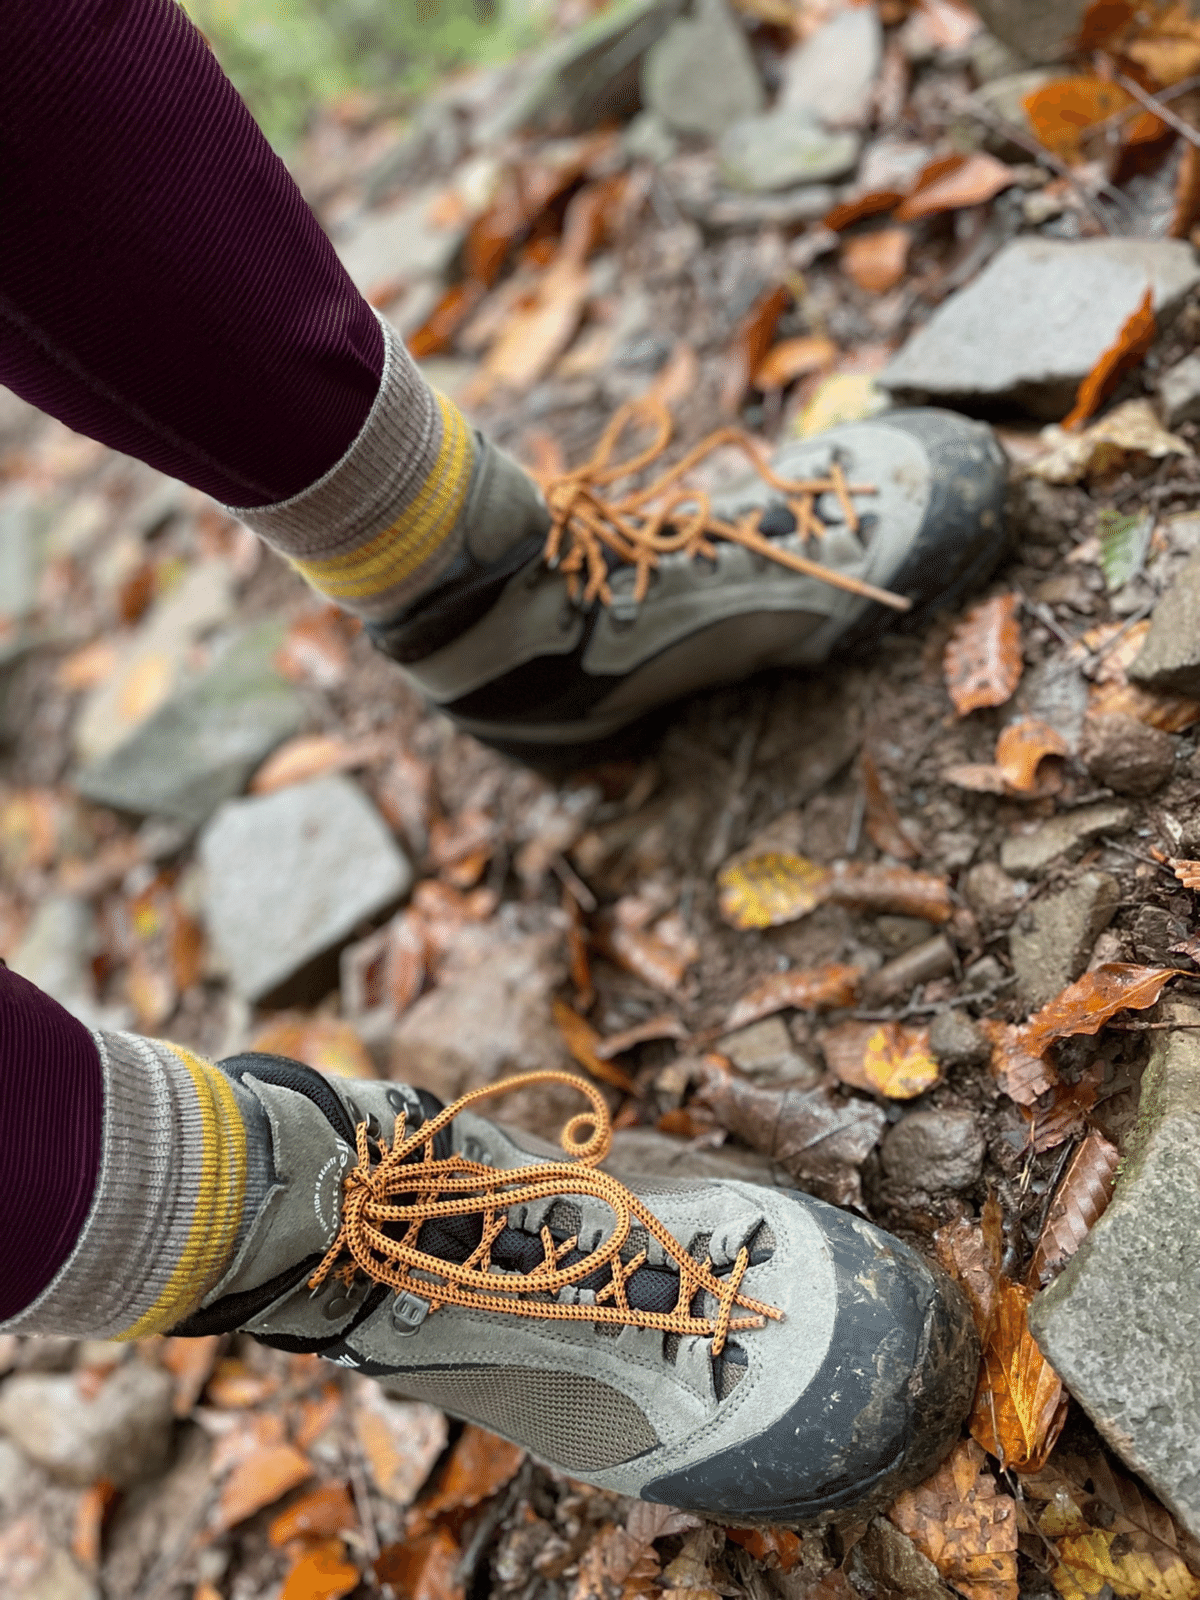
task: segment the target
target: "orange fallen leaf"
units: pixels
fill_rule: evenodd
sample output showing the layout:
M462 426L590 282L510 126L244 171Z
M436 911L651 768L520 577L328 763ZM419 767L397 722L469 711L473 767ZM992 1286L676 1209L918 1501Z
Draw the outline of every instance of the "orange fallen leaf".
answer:
M904 866L838 861L833 866L825 896L830 902L865 912L915 917L941 924L949 920L953 913L953 904L947 879L939 875L916 871Z
M222 1340L219 1335L194 1338L169 1337L164 1340L159 1353L159 1361L175 1380L174 1414L178 1417L188 1416L212 1374Z
M1150 628L1148 617L1123 633L1109 649L1105 648L1122 627L1119 623L1089 632L1084 641L1092 650L1104 651L1094 671L1094 681L1089 693L1089 713L1130 715L1166 733L1182 732L1200 720L1200 702L1176 695L1148 691L1127 682L1127 669L1140 653Z
M974 1440L961 1440L937 1472L918 1487L902 1493L885 1514L936 1566L944 1578L970 1600L1018 1600L1017 1562L1018 1530L1015 1500L997 1493L995 1479L987 1468L984 1453Z
M375 1563L374 1572L377 1583L390 1585L407 1600L462 1600L464 1591L457 1575L461 1552L448 1529L440 1528L436 1531L386 1546Z
M987 1344L994 1323L1004 1250L1002 1212L994 1193L990 1193L977 1223L960 1217L936 1231L934 1245L940 1266L959 1284L968 1302L982 1346Z
M1200 149L1186 140L1183 145L1175 187L1175 204L1169 231L1169 237L1187 238L1200 218Z
M356 630L357 621L335 606L325 606L290 621L284 641L275 654L274 661L280 672L291 681L310 684L327 689L336 687L344 680L350 664L350 640Z
M331 773L343 771L366 764L375 755L375 745L362 742L351 744L335 735L299 735L287 741L269 756L255 772L249 785L250 792L257 795L271 794L286 787Z
M1170 865L1177 879L1186 887L1192 890L1200 889L1200 861L1176 858L1171 861Z
M207 1387L206 1398L211 1404L223 1409L239 1409L258 1407L279 1388L279 1379L273 1375L253 1372L241 1359L229 1358L217 1363L215 1372Z
M279 1594L279 1600L341 1600L359 1585L361 1571L348 1558L345 1545L339 1540L331 1540L300 1558L288 1573Z
M790 1530L777 1527L752 1528L726 1528L726 1536L728 1540L746 1549L757 1560L767 1563L769 1568L777 1568L787 1574L798 1563L803 1553L803 1545L800 1537Z
M1089 75L1075 75L1055 79L1023 98L1023 107L1037 139L1060 159L1073 164L1082 159L1084 141L1089 130L1102 121L1135 105L1133 97L1111 80ZM1126 143L1141 143L1160 137L1163 126L1159 118L1143 112L1124 125L1123 136Z
M596 1047L600 1039L598 1032L563 999L555 998L552 1008L554 1019L568 1051L574 1060L596 1079L631 1094L637 1094L637 1086L627 1072L597 1054Z
M984 152L976 152L968 156L958 158L955 166L947 170L942 162L936 164L942 169L925 181L925 172L920 176L912 192L894 211L896 222L912 221L947 211L984 204L1016 182L1012 168Z
M859 222L890 211L905 198L904 193L898 190L875 190L840 203L831 209L822 220L825 228L835 232L841 232Z
M956 626L944 651L944 673L947 690L960 718L977 709L1001 705L1009 700L1020 682L1023 668L1020 627L1017 617L1020 600L1016 592L994 597L972 608Z
M346 1485L341 1482L322 1485L304 1495L271 1521L268 1532L269 1542L277 1548L298 1539L329 1539L358 1525L358 1515Z
M751 987L734 1005L723 1024L726 1031L734 1031L781 1010L791 1008L806 1010L834 1009L854 1004L863 971L851 965L831 964L820 967L774 974Z
M907 228L889 227L851 237L842 246L840 266L853 283L866 292L881 294L889 291L902 281L907 267L908 256L912 241Z
M837 357L838 349L831 339L819 336L789 338L772 346L753 372L752 380L754 387L764 391L780 389L801 377L828 367Z
M825 898L831 876L829 870L801 856L782 852L768 852L761 855L736 860L722 869L717 878L721 916L735 928L743 929L768 927L790 922L811 912Z
M1126 1009L1141 1010L1155 1004L1171 978L1185 975L1180 969L1147 967L1124 963L1108 963L1094 969L1069 986L1032 1017L1020 1031L1023 1046L1033 1055L1043 1055L1051 1044L1066 1037L1095 1034L1119 1011Z
M1085 1078L1076 1083L1061 1083L1055 1087L1049 1106L1022 1106L1022 1114L1028 1121L1028 1146L1038 1154L1056 1148L1068 1139L1074 1137L1082 1130L1087 1116L1096 1102L1097 1092L1094 1083Z
M450 1512L470 1509L497 1493L511 1481L525 1460L525 1450L473 1424L467 1424L452 1453L436 1490L418 1508L420 1515L429 1520Z
M184 993L202 979L204 966L205 936L202 926L185 911L177 898L173 897L169 906L167 936L167 956L171 977L177 992Z
M1020 1473L1036 1472L1044 1465L1065 1422L1068 1402L1060 1379L1044 1358L1029 1329L1027 1314L1034 1290L1001 1277L993 1326L983 1353L983 1372L968 1426L972 1437L1000 1462L1002 1468Z
M937 1082L940 1075L938 1065L928 1051L928 1030L909 1028L893 1021L881 1024L848 1022L821 1035L820 1044L833 1071L847 1085L880 1094L891 1099L911 1099L927 1091Z
M294 1431L295 1441L300 1450L308 1450L324 1432L338 1420L341 1414L342 1400L341 1392L335 1384L329 1383L318 1398L304 1398L300 1403L298 1419Z
M114 1503L117 1492L112 1482L101 1480L83 1491L77 1504L71 1546L72 1554L84 1568L93 1571L99 1568L104 1524Z
M770 349L780 317L791 302L792 294L787 287L780 285L762 294L736 327L725 361L725 373L721 393L721 408L731 414L739 409L754 375Z
M620 966L653 988L671 996L678 993L689 969L700 956L699 945L683 926L681 918L674 916L662 918L649 928L628 925L617 919L604 920L597 930L596 940L597 948Z
M1043 1052L1032 1052L1028 1046L1024 1029L992 1019L981 1019L979 1025L990 1039L992 1046L991 1070L1001 1090L1020 1105L1029 1106L1058 1083L1057 1073L1051 1064L1043 1059Z
M478 304L485 291L483 285L473 281L466 281L447 288L421 325L409 335L406 342L411 355L419 361L449 349L457 332Z
M635 1600L655 1589L660 1578L660 1561L652 1541L635 1537L625 1528L606 1522L598 1530L579 1559L579 1572L571 1591L571 1600L607 1600L611 1596L619 1596L621 1600ZM673 1590L668 1586L665 1592L678 1594L685 1593L693 1600L705 1600L705 1590L681 1587Z
M249 1518L313 1476L313 1467L306 1457L290 1444L278 1443L257 1449L235 1466L224 1486L219 1501L218 1523L222 1529L228 1529Z
M1108 1205L1115 1183L1119 1154L1115 1147L1094 1129L1081 1143L1071 1160L1051 1203L1030 1267L1027 1282L1035 1290L1049 1282L1074 1254Z
M1001 732L996 743L995 762L1009 789L1017 793L1030 793L1039 787L1039 768L1047 757L1064 757L1070 752L1066 740L1055 730L1039 720L1026 717L1009 724Z
M489 351L469 392L484 395L491 388L507 388L523 392L543 377L566 350L578 328L590 291L590 276L586 268L563 256L546 270L531 306L513 313Z
M317 1014L281 1013L254 1035L251 1046L253 1050L290 1057L319 1071L345 1077L363 1079L375 1076L375 1069L366 1047L350 1023L325 1015Z
M1115 387L1123 374L1141 363L1153 343L1157 326L1153 306L1153 290L1147 289L1140 304L1122 326L1113 345L1103 352L1096 364L1080 384L1073 408L1063 420L1062 427L1068 431L1075 429L1092 417Z
M864 824L869 837L881 852L903 861L915 858L919 852L882 781L875 761L869 749L865 747L859 759L865 794Z

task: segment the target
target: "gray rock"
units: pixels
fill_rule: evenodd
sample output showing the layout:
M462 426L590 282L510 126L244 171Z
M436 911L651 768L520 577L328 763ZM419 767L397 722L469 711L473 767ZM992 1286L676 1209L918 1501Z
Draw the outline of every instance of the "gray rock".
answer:
M85 1575L65 1551L55 1548L49 1552L45 1563L22 1588L20 1600L99 1600L100 1591L91 1577Z
M907 343L880 376L879 383L899 397L956 402L964 409L1003 403L1020 406L1042 420L1058 420L1069 410L1079 385L1151 287L1159 325L1169 320L1200 278L1200 267L1190 246L1183 241L1122 238L1065 241L1022 236L1005 247L972 283L949 298Z
M862 1538L851 1551L846 1569L853 1575L863 1568L868 1579L866 1583L855 1585L853 1592L873 1593L877 1600L954 1600L954 1593L942 1583L936 1565L916 1547L913 1542L883 1515L873 1519Z
M796 1083L803 1087L810 1087L820 1080L820 1070L796 1052L792 1039L781 1017L775 1016L766 1018L717 1041L717 1049L748 1075L763 1083Z
M1059 657L1052 657L1027 673L1021 684L1015 704L1022 714L1044 722L1061 735L1073 754L1077 749L1087 712L1089 685L1076 663Z
M96 998L91 965L99 946L95 915L90 905L81 899L63 894L52 894L39 901L17 947L7 961L11 969L43 989L88 1027L122 1028L129 1025L132 1015L124 1008L102 1006Z
M633 1178L644 1176L678 1178L715 1178L760 1184L769 1187L793 1187L793 1180L783 1168L759 1152L735 1146L716 1148L698 1148L683 1140L665 1135L652 1127L614 1130L611 1153L601 1165L607 1170Z
M884 1139L881 1152L884 1169L891 1182L899 1188L929 1192L944 1190L957 1191L971 1187L980 1176L984 1154L984 1141L973 1114L965 1110L912 1111L891 1128Z
M210 821L200 838L199 857L204 874L205 916L217 955L226 966L235 992L253 1003L286 990L309 989L337 971L331 959L362 922L391 908L409 888L412 872L379 814L351 779L336 774L286 788L274 794L227 802Z
M922 918L892 915L882 915L875 919L875 931L881 945L888 955L901 954L927 941L936 931L935 925Z
M1026 61L1049 63L1061 61L1071 56L1089 0L978 0L974 7L990 31Z
M74 775L75 789L88 799L141 815L163 815L196 828L223 802L240 792L251 773L274 747L301 728L306 714L302 695L277 670L272 660L284 636L283 623L272 621L260 624L229 645L201 677L175 694L124 742Z
M627 155L634 160L646 160L655 165L661 165L672 159L679 150L679 141L656 112L646 110L642 112L630 122L622 137L622 146Z
M883 30L875 7L863 6L841 10L797 48L793 49L782 62L782 81L777 104L791 111L800 111L831 127L861 127L868 118L874 83L883 59Z
M686 196L679 200L680 208L685 214L714 231L747 231L762 227L791 228L818 221L825 216L837 201L837 192L832 186L821 184L806 184L777 192L741 193L720 187L698 198ZM836 240L836 234L827 236Z
M1022 911L1009 936L1010 953L1017 980L1017 996L1031 1011L1046 1003L1083 972L1096 940L1115 914L1121 897L1117 880L1105 873L1090 871L1079 875L1069 886L1034 903Z
M929 1029L930 1049L940 1066L948 1069L983 1065L990 1059L991 1051L989 1041L960 1008L944 1010L934 1018Z
M868 976L863 985L864 1000L869 1004L881 1004L903 997L910 997L917 986L950 973L955 969L956 959L954 948L944 934L939 934L896 957Z
M1138 961L1149 965L1172 966L1177 964L1171 948L1187 937L1189 929L1186 921L1162 907L1147 904L1138 908L1129 931L1135 957Z
M1154 1049L1142 1082L1138 1124L1128 1143L1111 1203L1057 1280L1034 1300L1030 1313L1031 1329L1050 1362L1117 1454L1144 1478L1193 1535L1200 1535L1200 1254L1195 1246L1200 1233L1200 1031L1169 1031L1153 1035ZM1164 1006L1166 1018L1197 1028L1200 1007L1175 999Z
M722 135L718 145L719 173L722 181L733 188L753 192L782 190L841 177L854 168L860 147L859 136L853 132L828 130L802 111L780 108L739 120Z
M0 501L0 617L13 621L23 620L35 609L40 561L36 499L22 485L10 490Z
M1159 394L1164 410L1164 419L1168 428L1173 429L1182 423L1200 419L1200 355L1191 354L1168 370L1159 380Z
M760 111L766 102L764 90L743 30L723 0L698 0L693 17L677 18L646 54L642 71L642 92L645 105L658 114L667 127L680 134L697 134L716 138L740 119Z
M1155 607L1146 641L1127 673L1130 680L1144 688L1193 696L1200 695L1200 551L1196 551L1186 562Z
M386 285L411 283L424 278L440 278L446 271L462 244L463 228L438 228L428 221L430 206L442 191L440 186L421 190L389 209L362 213L334 243L343 264L358 288L367 295L380 290Z
M1136 816L1134 808L1126 802L1103 801L1055 816L1031 832L1010 834L1001 845L1000 864L1009 873L1034 876L1044 871L1051 863L1059 860L1072 861L1082 854L1086 845L1103 835L1123 833L1132 825Z
M1093 715L1087 721L1080 753L1090 775L1098 782L1121 794L1141 796L1153 793L1171 778L1175 769L1176 741L1169 735L1130 715Z
M1028 886L1013 878L994 862L982 862L971 868L964 876L961 887L967 903L986 930L991 931L1007 926L1018 912L1028 893Z
M133 1358L116 1369L90 1398L84 1396L74 1375L21 1374L9 1379L0 1390L0 1427L30 1460L63 1481L83 1486L104 1478L121 1487L161 1471L169 1455L173 1428L173 1384L167 1372Z

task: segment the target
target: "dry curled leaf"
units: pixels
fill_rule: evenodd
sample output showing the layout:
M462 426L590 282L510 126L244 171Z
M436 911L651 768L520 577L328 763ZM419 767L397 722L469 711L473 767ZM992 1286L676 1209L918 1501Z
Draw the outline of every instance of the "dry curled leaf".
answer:
M983 1450L972 1440L960 1441L938 1471L917 1488L903 1492L886 1512L888 1517L936 1566L944 1578L970 1600L1018 1600L1017 1563L1018 1532L1015 1501L1009 1496L997 1494L995 1480L986 1466Z
M347 1486L342 1483L324 1484L304 1495L271 1521L268 1532L269 1542L278 1549L298 1539L329 1539L358 1525L358 1516Z
M803 1544L799 1536L790 1530L779 1527L763 1527L759 1528L726 1528L726 1538L745 1549L758 1561L765 1563L769 1569L777 1569L787 1573L799 1562L803 1553Z
M953 909L948 880L939 875L914 871L906 867L875 863L837 862L833 866L825 896L827 900L857 911L915 917L941 925L951 918Z
M997 739L995 762L1009 789L1017 793L1030 793L1039 788L1040 766L1047 757L1064 757L1070 752L1067 742L1054 728L1034 718L1022 718L1004 728Z
M660 1563L651 1541L637 1538L625 1528L610 1523L602 1526L580 1558L578 1575L571 1590L571 1600L627 1600L647 1593L654 1587L660 1571Z
M725 920L738 929L764 928L793 921L811 912L825 897L830 878L830 871L801 856L783 852L768 852L760 855L738 860L722 869L717 878L720 911Z
M463 1600L464 1590L458 1574L461 1552L451 1533L445 1527L386 1546L374 1564L374 1576L380 1585L386 1584L407 1600Z
M104 1526L116 1498L117 1491L109 1480L100 1480L85 1490L77 1503L71 1547L72 1555L87 1570L94 1571L99 1567Z
M679 994L689 969L699 957L700 949L697 941L687 930L678 914L673 913L659 919L650 927L633 926L615 917L603 920L596 933L597 947L618 965L658 991L670 995Z
M472 1508L497 1493L512 1480L525 1459L525 1450L473 1424L467 1424L455 1447L433 1494L422 1501L419 1510L421 1516L430 1519L448 1513Z
M1019 684L1023 669L1020 626L1018 621L1019 597L1015 592L993 597L972 608L954 629L944 653L944 673L947 690L959 717L977 709L1001 705L1009 700Z
M1171 978L1184 975L1180 969L1147 967L1124 963L1108 963L1091 970L1045 1005L1020 1031L1023 1045L1031 1054L1043 1055L1051 1044L1066 1037L1095 1034L1118 1012L1125 1009L1142 1010L1154 1005Z
M1119 1158L1117 1149L1097 1131L1092 1130L1082 1142L1072 1158L1054 1196L1030 1266L1028 1281L1035 1290L1051 1280L1074 1254L1108 1205L1113 1190Z
M848 1022L821 1034L820 1043L831 1068L840 1080L849 1086L881 1094L891 1099L909 1099L925 1092L936 1083L940 1075L938 1065L928 1051L928 1030L909 1028L895 1022L875 1023Z
M223 1529L231 1528L273 1503L314 1475L312 1465L300 1451L285 1442L259 1447L235 1466L222 1490L219 1502L219 1526Z
M864 748L860 758L860 766L865 795L864 824L869 837L880 851L902 861L915 859L919 852L880 776L877 765L869 749Z
M598 1040L595 1045L596 1054L603 1060L608 1061L644 1042L663 1039L681 1040L688 1036L688 1029L674 1013L662 1013L614 1034L608 1035Z
M926 167L917 180L910 194L894 211L896 222L911 221L970 206L982 205L1013 185L1016 177L1009 166L984 152L979 151L970 155L942 158Z
M763 391L782 389L799 378L829 367L838 356L838 349L831 339L821 336L806 336L781 341L771 347L753 373L753 386Z
M1134 100L1125 90L1109 79L1091 75L1058 77L1024 97L1023 107L1037 139L1063 161L1074 163L1082 158L1084 141L1089 129L1111 117L1134 106ZM1142 112L1125 125L1124 136L1128 142L1141 143L1148 137L1158 137L1162 127L1159 119Z
M555 1022L571 1057L593 1077L627 1093L637 1093L636 1085L627 1072L597 1054L596 1048L600 1037L596 1030L565 1000L558 998L553 1001L553 1014Z
M350 664L350 640L359 623L337 607L327 606L298 617L290 623L283 643L275 655L275 664L283 675L293 681L328 689L335 688L344 680Z
M1156 331L1156 322L1153 306L1153 290L1147 289L1141 303L1122 326L1113 345L1104 351L1093 368L1081 382L1073 408L1062 423L1067 432L1075 429L1091 418L1114 388L1123 374L1141 362L1153 343Z
M856 286L869 293L881 294L889 292L904 278L912 239L908 229L901 227L886 227L846 239L841 248L841 268Z
M829 964L821 967L774 974L751 987L733 1006L724 1024L725 1031L734 1031L783 1009L815 1010L840 1008L854 1003L862 977L861 968L842 964Z
M1044 1358L1029 1329L1027 1314L1034 1290L1001 1277L991 1331L983 1351L983 1369L969 1425L971 1436L1000 1461L1002 1468L1020 1472L1036 1472L1044 1465L1065 1422L1068 1401L1060 1379Z
M736 412L744 399L753 377L770 350L779 320L793 297L788 287L780 285L763 293L737 325L725 361L725 374L721 391L721 406L728 413Z

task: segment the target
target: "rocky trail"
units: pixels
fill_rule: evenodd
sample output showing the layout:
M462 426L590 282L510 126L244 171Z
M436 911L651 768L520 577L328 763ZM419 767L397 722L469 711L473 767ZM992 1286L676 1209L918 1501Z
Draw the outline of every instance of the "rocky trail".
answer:
M241 1340L0 1341L0 1592L28 1600L679 1599L818 1600L1200 1595L1200 1496L1185 1403L1197 1379L1194 1246L1200 1189L1178 1178L1195 1146L1200 1058L1200 459L1200 269L1190 237L1200 218L1199 32L1183 6L1049 6L928 0L866 4L639 0L600 11L562 7L558 37L540 58L454 78L406 118L362 96L315 116L294 171L356 280L469 417L545 478L586 460L616 407L652 397L672 411L670 459L732 422L766 445L906 401L942 403L993 420L1011 459L1010 556L962 610L807 676L772 677L691 701L628 757L551 778L512 764L430 712L362 635L204 498L0 395L0 955L90 1023L164 1035L216 1056L263 1047L351 1077L391 1073L448 1098L517 1071L572 1068L605 1084L615 1118L613 1170L716 1173L805 1188L890 1228L964 1283L984 1337L979 1400L950 1462L872 1522L807 1532L724 1530L572 1483L483 1432L333 1368ZM568 1090L506 1100L501 1114L553 1138L578 1107ZM725 447L696 469L708 489L743 469Z

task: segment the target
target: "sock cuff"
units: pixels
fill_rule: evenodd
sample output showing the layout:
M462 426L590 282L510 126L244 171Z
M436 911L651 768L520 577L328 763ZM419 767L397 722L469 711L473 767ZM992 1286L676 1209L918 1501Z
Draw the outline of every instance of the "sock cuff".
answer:
M92 1204L72 1252L41 1295L2 1327L5 1332L134 1339L166 1331L197 1306L232 1258L245 1217L253 1214L266 1187L259 1160L249 1160L247 1134L237 1086L211 1064L182 1047L123 1033L93 1033L103 1070L104 1112L100 1168Z
M466 501L477 453L473 432L456 405L430 388L396 331L381 317L386 352L379 392L363 426L343 457L320 479L290 499L258 508L225 507L285 557L317 591L368 620L387 620L443 572L461 547L462 534L452 537Z

